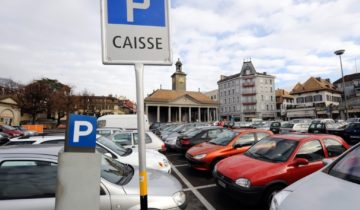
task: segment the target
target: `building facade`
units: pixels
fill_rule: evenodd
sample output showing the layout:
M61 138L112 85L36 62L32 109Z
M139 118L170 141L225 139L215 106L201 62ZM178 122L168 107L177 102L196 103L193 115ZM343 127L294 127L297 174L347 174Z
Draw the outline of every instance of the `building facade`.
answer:
M204 92L204 94L210 98L212 100L218 102L219 98L219 92L217 88L216 90L208 91L209 92Z
M21 117L21 113L20 108L18 105L18 104L15 99L9 96L0 96L0 124L4 124L9 125L16 126L20 124Z
M276 97L276 101L277 117L279 119L286 120L287 114L287 110L288 108L292 108L295 104L294 99L294 97L289 94L290 93L283 89L277 89L275 92Z
M347 108L349 116L350 117L360 117L360 73L353 73L355 74L346 75L344 76L345 90L345 96L347 100ZM343 93L344 89L343 87L342 78L341 78L332 83L335 85L336 89L342 93ZM339 109L344 116L345 107L344 103L339 104Z
M145 113L148 115L149 123L158 122L207 122L216 121L218 118L218 103L199 91L186 91L186 74L182 70L182 64L179 59L175 64L176 68L175 73L171 76L172 80L172 90L163 89L159 89L148 95L145 99Z
M302 118L338 118L339 116L338 106L339 106L341 99L341 94L330 81L329 79L323 79L319 77L311 77L303 84L299 83L295 85L295 86L290 93L294 98L295 106L290 109L288 106L287 115L287 119Z
M251 61L244 61L242 68L240 73L229 76L222 76L218 82L220 109L220 117L227 120L233 119L236 121L248 121L255 118L265 119L263 120L271 119L275 119L276 110L275 87L274 80L275 82L275 77L266 73L267 72L260 73L256 71Z

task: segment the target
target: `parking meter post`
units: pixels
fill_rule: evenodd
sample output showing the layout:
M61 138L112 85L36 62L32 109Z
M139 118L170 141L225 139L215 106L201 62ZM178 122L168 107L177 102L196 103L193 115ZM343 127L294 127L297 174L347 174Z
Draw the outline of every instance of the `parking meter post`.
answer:
M138 128L139 146L139 178L140 194L140 198L141 210L148 210L147 193L147 177L146 166L145 143L145 139L144 104L144 97L143 76L144 64L140 63L135 63L136 88L137 108L137 124Z

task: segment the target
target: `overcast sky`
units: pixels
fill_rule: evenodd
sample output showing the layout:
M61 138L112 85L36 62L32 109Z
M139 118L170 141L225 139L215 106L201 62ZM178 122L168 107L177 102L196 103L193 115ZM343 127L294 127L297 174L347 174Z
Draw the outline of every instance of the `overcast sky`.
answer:
M355 73L357 60L357 68L360 73L360 4L358 0L211 0L204 1L187 0L171 0L171 35L174 64L179 57L183 64L183 69L187 74L187 90L206 91L216 89L220 75L231 75L239 72L244 59L250 58L258 72L267 72L276 76L276 88L284 88L290 90L298 82L303 82L311 76L320 76L333 81L341 77L339 58L334 55L335 50L344 49L343 62L345 74ZM103 66L101 59L100 1L88 0L0 0L0 77L10 78L17 82L26 83L45 77L58 80L75 88L76 94L86 90L97 95L122 95L135 100L135 75L133 66ZM171 74L175 71L175 67L145 66L145 95L162 86L166 89L171 89Z

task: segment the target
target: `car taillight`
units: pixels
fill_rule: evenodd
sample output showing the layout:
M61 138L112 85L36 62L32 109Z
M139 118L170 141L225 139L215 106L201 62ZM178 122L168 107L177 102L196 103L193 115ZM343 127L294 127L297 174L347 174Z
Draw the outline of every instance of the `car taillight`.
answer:
M179 142L183 145L189 145L190 143L189 139L183 139Z
M165 152L166 150L166 145L164 144L162 144L161 149L162 152Z

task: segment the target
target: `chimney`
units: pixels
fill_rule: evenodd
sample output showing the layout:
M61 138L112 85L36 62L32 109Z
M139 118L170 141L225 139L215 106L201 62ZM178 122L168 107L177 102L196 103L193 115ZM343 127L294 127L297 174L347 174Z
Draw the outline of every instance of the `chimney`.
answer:
M220 75L220 80L222 80L226 78L226 76L224 75Z
M328 78L324 80L327 81L329 83L331 83L330 79Z
M267 73L265 72L262 73L265 75L267 75Z
M321 81L321 77L316 77L315 79L319 81Z

